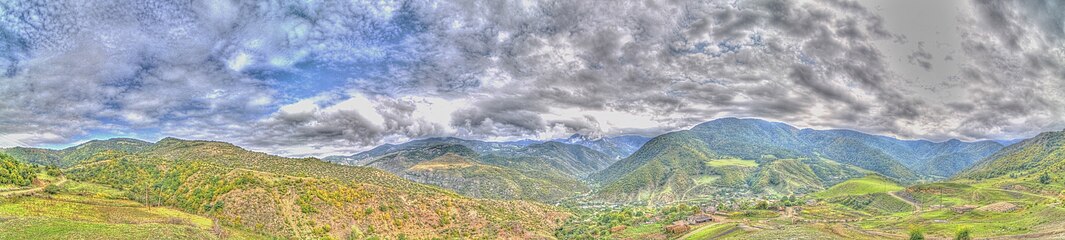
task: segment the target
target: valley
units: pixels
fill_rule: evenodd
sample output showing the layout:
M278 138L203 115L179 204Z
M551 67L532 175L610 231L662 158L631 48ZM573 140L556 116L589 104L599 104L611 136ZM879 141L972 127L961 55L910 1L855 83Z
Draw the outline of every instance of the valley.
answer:
M1065 164L1065 132L1051 132L1004 147L992 142L937 142L902 140L847 131L799 129L763 120L726 118L711 121L689 129L650 138L636 150L616 144L586 146L573 140L505 142L489 142L448 138L426 139L381 147L351 156L317 158L285 158L246 150L230 143L166 138L154 143L130 139L96 140L63 150L12 148L0 150L5 171L0 173L0 238L64 239L103 236L114 239L140 239L157 233L167 239L431 239L436 238L525 239L905 239L916 233L928 239L952 239L959 234L994 239L1065 238L1065 190L1063 168ZM945 160L965 167L939 166Z

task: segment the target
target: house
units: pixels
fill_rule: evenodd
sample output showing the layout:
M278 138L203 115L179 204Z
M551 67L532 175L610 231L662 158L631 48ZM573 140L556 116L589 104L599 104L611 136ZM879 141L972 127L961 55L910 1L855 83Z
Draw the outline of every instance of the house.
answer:
M687 217L687 222L691 224L696 224L701 223L708 222L713 220L709 215L705 214L697 214Z

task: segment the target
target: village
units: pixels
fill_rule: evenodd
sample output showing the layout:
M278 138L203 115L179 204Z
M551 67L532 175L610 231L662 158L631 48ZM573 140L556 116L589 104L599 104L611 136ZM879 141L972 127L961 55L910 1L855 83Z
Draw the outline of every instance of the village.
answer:
M701 204L698 212L683 219L675 221L663 228L665 232L676 234L684 233L710 223L720 223L736 221L749 223L752 219L746 218L729 219L736 211L747 210L761 210L770 212L778 218L789 219L794 222L801 222L805 220L797 217L802 213L803 206L810 206L819 204L819 202L813 199L809 199L804 201L799 201L796 196L790 196L777 199L761 199L745 202L741 202L730 200L720 201L722 202L712 201L707 203Z

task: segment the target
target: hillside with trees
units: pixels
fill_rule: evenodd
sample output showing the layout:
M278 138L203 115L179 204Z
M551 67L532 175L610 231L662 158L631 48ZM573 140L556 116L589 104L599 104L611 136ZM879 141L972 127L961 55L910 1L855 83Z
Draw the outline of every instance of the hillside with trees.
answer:
M167 138L134 153L107 150L94 155L80 164L66 170L66 176L75 181L99 184L126 192L128 198L149 206L167 206L216 219L225 225L248 231L289 238L360 238L376 236L391 238L422 238L434 236L446 236L462 238L522 238L548 235L568 214L552 207L530 202L473 199L437 188L416 183L373 168L343 166L312 159L292 159L247 151L228 143L182 140Z

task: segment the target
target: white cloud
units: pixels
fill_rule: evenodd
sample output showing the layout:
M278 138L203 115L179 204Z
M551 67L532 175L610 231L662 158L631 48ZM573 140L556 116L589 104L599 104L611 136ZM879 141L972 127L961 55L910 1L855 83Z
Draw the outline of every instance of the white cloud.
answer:
M1 144L38 144L68 142L95 130L123 132L158 128L161 135L229 141L277 153L300 155L352 151L378 144L436 135L486 139L552 138L573 133L595 134L662 133L723 116L757 117L788 122L803 127L846 128L911 138L1015 138L1064 127L1063 56L1060 5L1052 2L857 2L834 0L710 2L557 2L524 0L404 2L392 1L294 1L239 2L95 1L84 4L22 1L4 5L0 19L0 123ZM909 17L915 3L927 6L913 11L946 12L941 18Z

